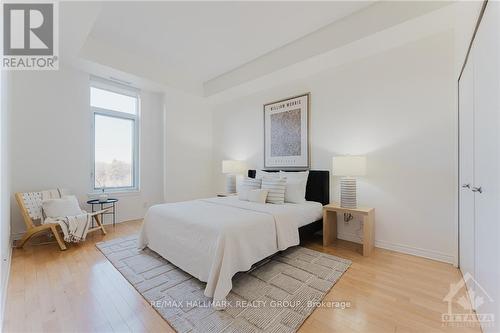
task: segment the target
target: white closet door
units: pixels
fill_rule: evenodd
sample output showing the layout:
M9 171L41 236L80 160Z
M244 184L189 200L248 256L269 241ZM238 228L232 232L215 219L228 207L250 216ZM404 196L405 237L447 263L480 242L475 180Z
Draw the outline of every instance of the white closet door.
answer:
M500 323L500 314L498 310L500 302L499 287L500 283L499 232L499 209L500 203L499 188L500 174L499 163L500 154L499 133L500 127L499 106L500 84L499 47L500 39L498 19L499 3L490 0L487 5L484 15L474 42L474 138L474 187L476 187L475 197L476 251L476 279L481 287L487 292L493 301L485 300L484 304L477 307L477 312L481 314L496 314L496 326L492 328L484 327L483 332L498 332ZM482 192L478 191L479 186Z
M459 203L460 210L459 215L459 261L460 269L464 277L468 273L475 277L475 244L474 239L475 235L474 224L474 193L470 190L474 183L474 76L474 61L473 50L469 55L468 61L460 79L459 84L459 145L460 149L459 154L460 158L459 177L460 178ZM467 280L467 289L470 295L475 286L472 280Z

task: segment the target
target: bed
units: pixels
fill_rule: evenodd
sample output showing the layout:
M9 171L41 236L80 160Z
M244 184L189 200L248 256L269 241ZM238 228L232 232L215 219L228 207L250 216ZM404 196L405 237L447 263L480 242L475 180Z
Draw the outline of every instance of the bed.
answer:
M232 286L231 278L238 272L249 270L254 264L277 252L300 243L299 230L310 231L321 227L322 206L329 202L329 172L310 170L306 191L306 202L301 204L262 204L240 200L235 196L204 199L156 205L151 207L146 214L138 242L138 248L148 247L181 269L207 284L204 292L207 297L212 297L215 305L223 303ZM255 177L255 170L249 170L248 177Z

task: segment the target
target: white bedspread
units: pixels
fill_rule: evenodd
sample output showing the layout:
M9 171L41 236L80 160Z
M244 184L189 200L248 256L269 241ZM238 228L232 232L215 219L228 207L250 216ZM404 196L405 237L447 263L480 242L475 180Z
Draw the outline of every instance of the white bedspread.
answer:
M162 204L151 207L146 214L139 239L139 248L148 247L166 259L203 282L207 282L205 293L206 297L213 297L214 302L222 302L232 288L231 278L238 272L250 269L253 264L281 250L299 244L298 226L303 224L303 215L298 212L297 205L282 205L262 204L239 200L235 197L226 197Z

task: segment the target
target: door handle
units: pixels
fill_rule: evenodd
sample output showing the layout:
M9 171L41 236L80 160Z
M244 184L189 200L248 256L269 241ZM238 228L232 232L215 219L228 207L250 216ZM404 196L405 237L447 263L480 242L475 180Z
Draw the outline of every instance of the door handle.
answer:
M464 188L469 188L470 190L470 184L466 183L468 184L462 184L461 187Z
M472 187L472 189L470 189L474 192L477 192L482 193L483 191L482 192L482 187Z

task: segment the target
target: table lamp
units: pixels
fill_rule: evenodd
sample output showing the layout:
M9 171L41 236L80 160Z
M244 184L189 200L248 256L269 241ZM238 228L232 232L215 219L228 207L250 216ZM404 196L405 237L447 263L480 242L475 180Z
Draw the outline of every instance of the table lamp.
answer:
M366 156L356 156L346 155L344 156L335 156L332 160L332 174L335 176L342 176L340 183L341 187L340 194L340 206L346 208L357 208L357 200L356 191L357 185L355 176L361 176L366 175Z
M236 192L236 175L245 172L245 164L243 161L233 160L222 160L222 173L226 175L226 193L231 194Z

